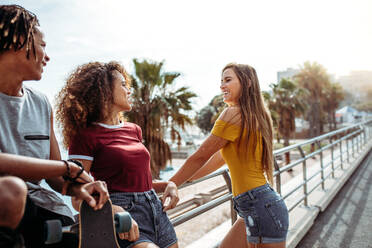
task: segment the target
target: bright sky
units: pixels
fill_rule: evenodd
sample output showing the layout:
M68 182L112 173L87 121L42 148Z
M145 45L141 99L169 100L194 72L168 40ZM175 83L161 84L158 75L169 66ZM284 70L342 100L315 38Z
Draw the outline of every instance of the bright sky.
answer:
M290 67L297 68L308 60L318 62L327 68L328 72L337 76L346 75L352 70L372 70L372 0L314 0L310 1L296 0L245 0L241 1L197 0L170 1L136 0L27 0L15 1L1 0L3 4L17 3L32 11L38 16L47 41L47 52L51 59L40 82L31 84L48 95L51 101L61 88L68 73L78 65L91 61L104 61L117 60L123 63L129 72L133 72L132 58L145 58L157 61L165 61L165 70L181 72L182 76L178 81L177 86L187 86L200 96L195 101L195 108L199 109L208 104L212 97L220 93L219 86L221 69L229 62L247 63L256 68L263 89L268 89L268 85L276 81L276 72Z

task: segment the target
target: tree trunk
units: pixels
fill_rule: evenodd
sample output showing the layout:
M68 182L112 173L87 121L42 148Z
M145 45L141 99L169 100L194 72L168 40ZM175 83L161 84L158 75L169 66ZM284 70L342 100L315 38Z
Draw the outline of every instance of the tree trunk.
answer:
M315 143L312 143L310 149L310 153L313 153L315 150ZM316 157L314 156L311 158L316 159Z
M291 160L290 159L290 152L286 152L285 155L285 163L286 165L290 164ZM285 147L290 145L289 143L289 139L290 138L286 137L284 139L284 145ZM293 172L293 169L292 168L287 171L289 172Z
M327 131L332 131L333 129L332 128L333 120L332 116L332 112L330 112L332 111L328 112L328 124L329 130Z
M333 109L332 114L332 118L333 126L333 130L336 130L337 129L337 125L336 120L335 112Z
M290 152L286 152L285 155L285 163L287 166L290 162ZM290 138L286 137L284 139L284 147L289 146L289 139Z
M312 138L320 135L321 127L322 127L321 116L321 112L320 103L318 102L312 102L310 108L308 115L308 118L310 127L309 134L310 138Z

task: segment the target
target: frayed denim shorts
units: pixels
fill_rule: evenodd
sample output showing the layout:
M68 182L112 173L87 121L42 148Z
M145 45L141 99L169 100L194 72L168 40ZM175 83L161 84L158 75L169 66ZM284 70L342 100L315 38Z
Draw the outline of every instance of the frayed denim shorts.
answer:
M286 240L288 230L289 222L288 210L281 196L276 192L267 184L265 184L241 194L233 198L234 206L235 210L238 212L239 216L243 218L245 222L248 242L253 243L278 243Z
M162 248L168 247L178 242L174 228L167 215L163 210L163 207L161 202L154 190L143 192L115 192L110 194L110 197L113 204L118 205L130 213L132 217L137 223L139 227L140 236L138 240L134 242L117 238L121 248L128 247L132 247L138 243L147 242L153 243Z

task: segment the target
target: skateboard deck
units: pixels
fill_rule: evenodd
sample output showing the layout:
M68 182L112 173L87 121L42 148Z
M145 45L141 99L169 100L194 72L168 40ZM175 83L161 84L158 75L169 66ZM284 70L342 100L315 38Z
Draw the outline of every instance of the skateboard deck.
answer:
M116 236L114 217L112 209L112 204L109 199L100 210L95 210L88 205L85 201L82 201L80 205L79 226L79 248L120 248Z

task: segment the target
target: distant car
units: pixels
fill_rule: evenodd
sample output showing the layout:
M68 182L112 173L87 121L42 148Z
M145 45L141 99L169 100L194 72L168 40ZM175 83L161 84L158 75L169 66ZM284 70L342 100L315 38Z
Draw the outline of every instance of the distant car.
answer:
M186 141L186 145L190 146L193 145L191 146L195 145L193 141Z

